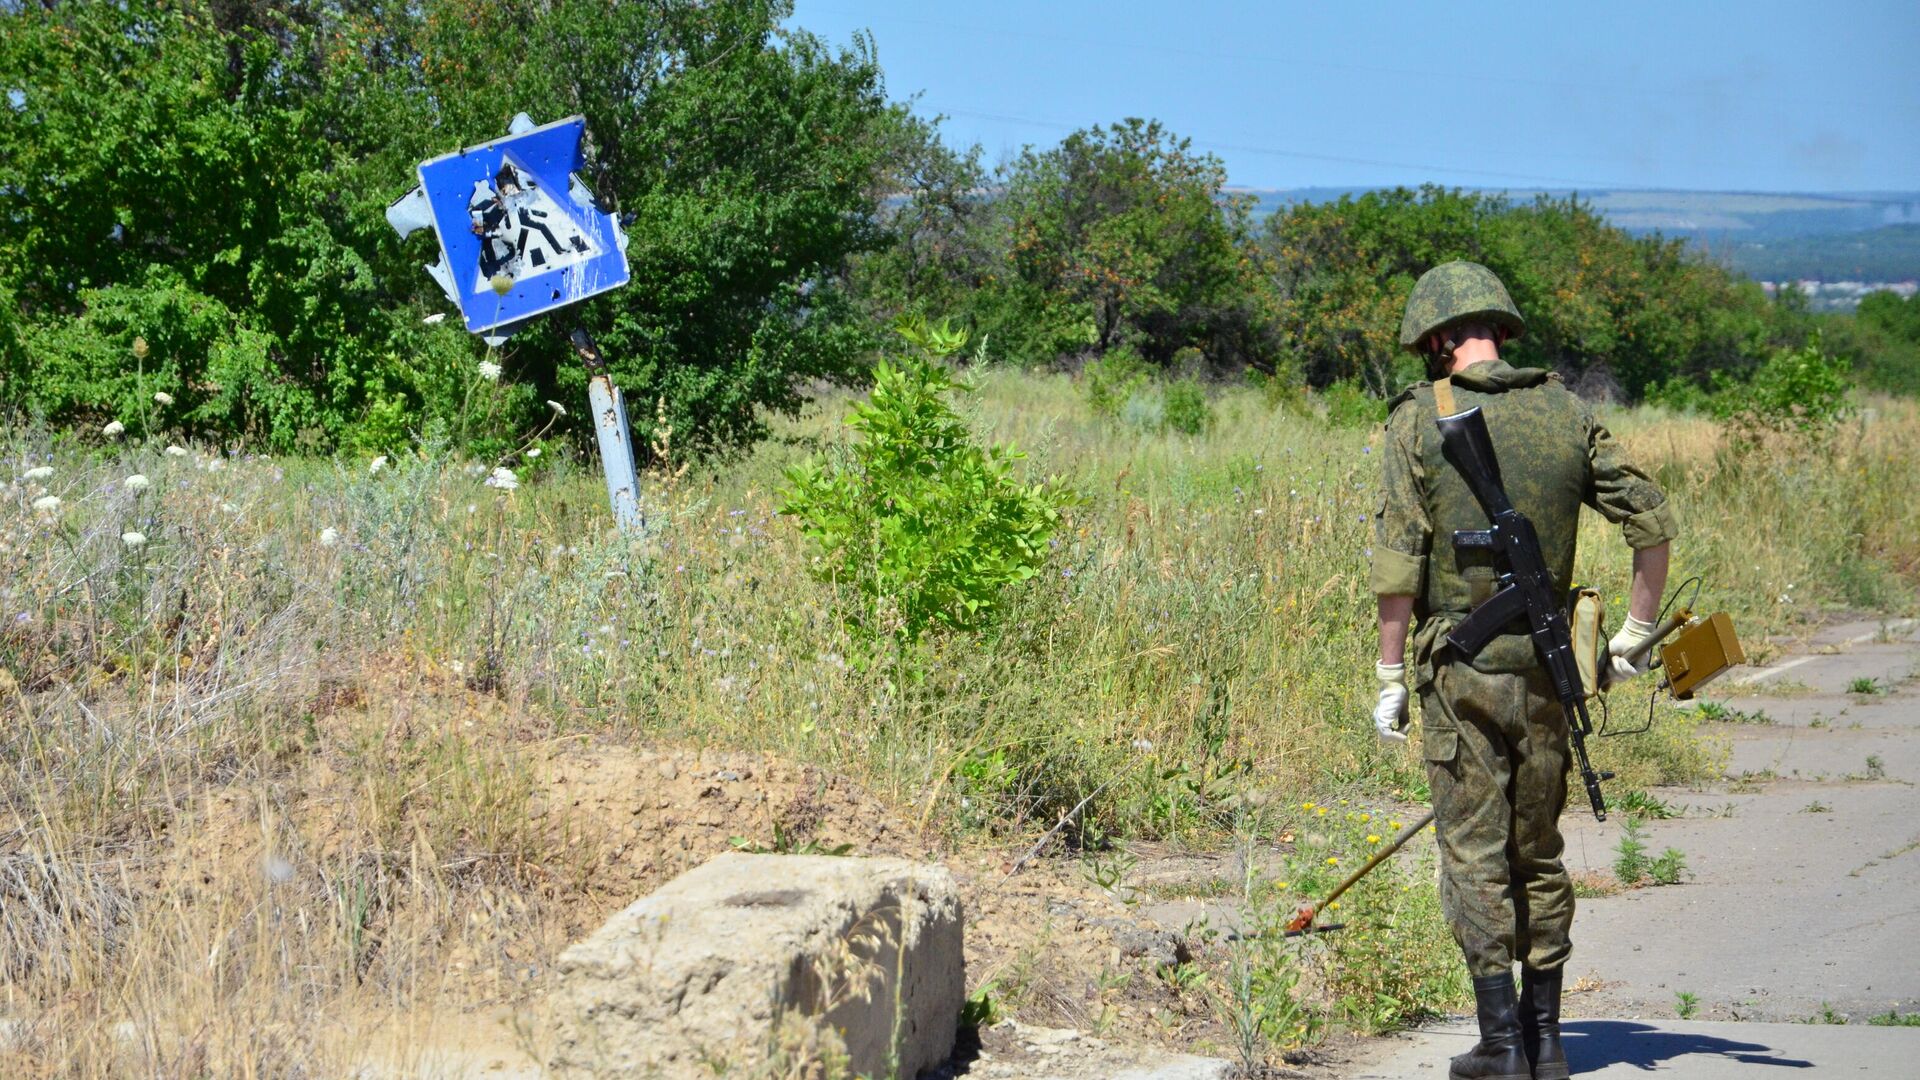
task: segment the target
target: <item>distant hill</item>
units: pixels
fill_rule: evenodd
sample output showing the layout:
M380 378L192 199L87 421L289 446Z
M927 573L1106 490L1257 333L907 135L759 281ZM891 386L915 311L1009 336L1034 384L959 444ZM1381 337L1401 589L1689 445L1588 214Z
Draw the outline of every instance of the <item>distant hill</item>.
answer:
M1709 256L1757 279L1895 282L1920 279L1920 191L1819 194L1635 190L1589 191L1514 189L1503 192L1516 203L1544 194L1559 198L1575 193L1612 223L1632 233L1687 238ZM1377 188L1235 189L1254 198L1259 219L1295 203L1329 201Z

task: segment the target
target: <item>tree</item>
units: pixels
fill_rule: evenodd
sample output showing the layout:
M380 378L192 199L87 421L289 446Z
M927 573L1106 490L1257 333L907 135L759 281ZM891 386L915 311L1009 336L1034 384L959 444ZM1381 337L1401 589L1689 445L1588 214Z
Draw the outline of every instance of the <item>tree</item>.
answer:
M22 347L1 374L12 400L64 424L125 413L162 382L177 401L161 421L199 435L243 438L277 449L388 441L458 412L479 348L451 323L424 327L420 317L447 305L419 266L435 256L424 233L402 244L382 219L423 158L501 134L516 111L544 121L584 113L593 140L589 179L629 221L634 284L514 337L501 358L513 384L498 417L509 431L585 379L563 342L574 320L595 330L632 398L660 402L680 444L719 450L759 434L759 409L792 410L805 380L855 378L870 337L839 285L846 260L879 244L873 204L893 122L870 46L838 51L781 24L792 12L785 0L663 0L645 5L604 0L462 0L246 3L131 1L121 4L9 5L0 16L0 176L0 288L13 294ZM151 359L131 362L133 337L148 339Z
M1276 358L1249 217L1250 203L1224 195L1225 170L1216 157L1199 154L1156 122L1128 119L1114 126L1075 132L1050 151L1025 151L1004 173L1000 212L1006 232L1011 301L1001 306L1036 320L1053 334L1052 346L1063 351L1077 345L1102 352L1121 344L1133 345L1150 360L1165 364L1181 347L1198 347L1218 367L1271 366Z
M1318 205L1300 204L1277 213L1267 222L1266 235L1288 348L1311 383L1322 386L1357 378L1383 396L1420 375L1420 365L1398 347L1399 315L1419 273L1451 258L1479 261L1499 274L1528 323L1527 334L1505 352L1516 363L1552 367L1573 380L1638 396L1673 378L1704 384L1715 371L1742 377L1776 346L1798 346L1805 329L1771 308L1759 288L1687 253L1682 241L1633 237L1609 225L1577 198L1542 198L1516 207L1503 197L1430 187L1373 192Z

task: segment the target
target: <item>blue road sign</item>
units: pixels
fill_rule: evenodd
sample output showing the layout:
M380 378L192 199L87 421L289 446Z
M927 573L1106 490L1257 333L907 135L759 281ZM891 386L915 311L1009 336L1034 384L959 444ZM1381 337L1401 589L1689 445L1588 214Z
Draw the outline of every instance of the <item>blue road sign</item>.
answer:
M402 234L430 223L440 239L441 264L427 268L459 308L469 331L499 338L534 317L626 284L631 276L624 256L625 238L614 218L598 208L591 193L575 174L581 164L584 119L578 116L536 127L519 117L510 136L421 163L417 168L422 185L390 207L386 216Z

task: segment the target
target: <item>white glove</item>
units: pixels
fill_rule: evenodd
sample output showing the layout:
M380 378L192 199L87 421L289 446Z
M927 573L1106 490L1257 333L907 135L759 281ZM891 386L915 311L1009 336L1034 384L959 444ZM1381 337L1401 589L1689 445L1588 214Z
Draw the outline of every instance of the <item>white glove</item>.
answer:
M1610 640L1608 646L1608 662L1601 668L1601 689L1630 680L1646 672L1652 664L1651 649L1636 663L1629 662L1624 655L1653 636L1655 624L1641 621L1628 614L1621 628Z
M1391 665L1376 663L1376 675L1381 684L1378 702L1373 712L1374 725L1381 741L1389 744L1406 742L1407 737L1403 732L1409 721L1409 693L1404 681L1405 675L1405 663Z

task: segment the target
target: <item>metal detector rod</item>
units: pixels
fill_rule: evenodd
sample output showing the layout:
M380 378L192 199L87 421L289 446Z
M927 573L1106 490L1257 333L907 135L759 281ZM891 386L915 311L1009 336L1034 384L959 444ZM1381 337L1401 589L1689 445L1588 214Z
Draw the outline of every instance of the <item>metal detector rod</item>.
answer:
M1307 905L1300 908L1286 926L1286 937L1317 931L1312 924L1318 913L1326 909L1336 901L1350 888L1396 852L1419 832L1434 820L1434 812L1430 809L1420 819L1406 827L1388 844L1377 852L1364 864L1352 873L1336 887L1317 905ZM1337 927L1320 928L1320 933Z
M606 484L616 525L623 532L637 532L644 525L637 499L638 485L634 462L632 437L623 397L608 375L604 359L585 329L574 329L570 336L573 347L587 368L589 375L589 397Z
M1676 630L1692 619L1691 609L1683 608L1658 624L1650 636L1638 644L1622 658L1637 666L1651 651Z

